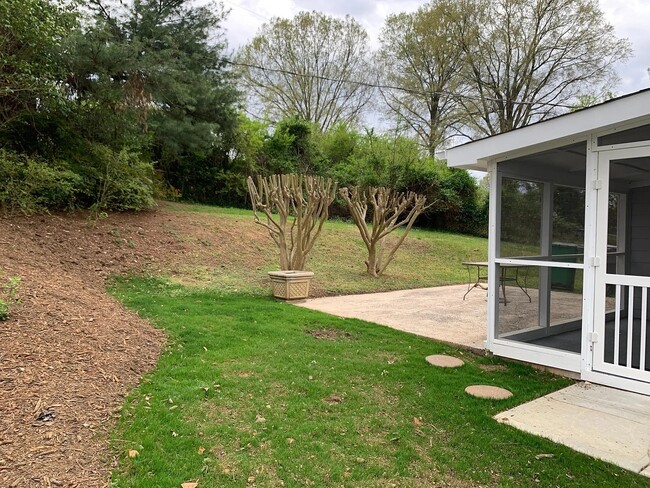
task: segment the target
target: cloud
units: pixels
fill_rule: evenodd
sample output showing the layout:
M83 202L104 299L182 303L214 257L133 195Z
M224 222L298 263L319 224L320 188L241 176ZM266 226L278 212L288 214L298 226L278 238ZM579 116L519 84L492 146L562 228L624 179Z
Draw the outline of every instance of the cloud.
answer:
M375 14L379 2L372 0L330 0L325 3L317 3L312 0L296 0L295 5L300 10L320 10L330 15L341 16L349 15L356 18L361 19Z
M615 28L616 34L620 37L628 38L631 42L634 50L633 56L627 63L618 65L617 70L621 79L621 83L617 90L618 94L629 93L650 87L650 77L647 70L650 66L650 31L648 27L648 19L650 19L650 3L646 0L601 0L600 5L607 19Z

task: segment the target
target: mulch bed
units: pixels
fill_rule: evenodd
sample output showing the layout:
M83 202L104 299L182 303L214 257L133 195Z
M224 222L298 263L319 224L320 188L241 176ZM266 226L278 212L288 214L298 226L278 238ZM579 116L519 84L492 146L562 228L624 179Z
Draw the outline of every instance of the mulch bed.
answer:
M7 276L20 275L20 304L12 308L10 319L0 323L0 487L106 487L115 459L108 446L108 434L114 425L125 396L155 364L165 342L165 335L104 292L106 278L110 275L148 270L157 272L183 260L214 265L215 253L200 243L215 237L205 217L163 210L137 214L115 214L92 223L84 214L0 218L0 270ZM192 240L180 238L184 233L199 236Z

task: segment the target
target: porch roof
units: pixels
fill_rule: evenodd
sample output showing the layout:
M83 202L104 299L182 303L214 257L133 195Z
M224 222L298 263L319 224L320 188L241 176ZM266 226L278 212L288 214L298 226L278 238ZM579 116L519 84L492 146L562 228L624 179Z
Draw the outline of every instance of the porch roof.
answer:
M600 104L543 121L505 133L463 144L450 149L446 153L448 166L486 171L488 161L500 161L581 141L585 141L590 133L616 130L617 126L624 126L650 117L650 88L613 99Z

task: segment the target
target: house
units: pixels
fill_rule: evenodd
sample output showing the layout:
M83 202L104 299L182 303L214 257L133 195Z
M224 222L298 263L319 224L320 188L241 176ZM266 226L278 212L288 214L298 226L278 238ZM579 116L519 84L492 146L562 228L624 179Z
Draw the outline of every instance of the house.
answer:
M648 290L650 286L650 88L587 108L512 131L455 147L447 151L447 163L451 167L488 171L490 188L488 266L488 330L486 347L496 355L574 372L583 380L650 395L650 319ZM528 295L513 286L515 277Z

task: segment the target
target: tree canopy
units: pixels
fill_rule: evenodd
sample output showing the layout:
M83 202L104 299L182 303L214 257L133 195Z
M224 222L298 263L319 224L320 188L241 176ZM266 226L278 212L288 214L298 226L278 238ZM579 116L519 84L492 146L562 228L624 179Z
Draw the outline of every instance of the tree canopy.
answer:
M136 0L125 8L120 5L107 5L98 0L91 0L97 15L95 23L83 36L82 43L89 44L88 51L101 53L105 56L83 56L84 61L89 59L96 61L77 77L97 84L105 80L122 94L117 109L128 108L135 111L142 131L150 133L151 155L171 184L190 194L197 185L196 176L215 177L204 167L219 163L234 137L239 96L225 51L222 25L226 15L222 4L212 3L199 6L188 0ZM105 76L89 76L90 73L101 73ZM97 89L105 90L105 82Z
M421 7L415 12L390 15L387 19L380 36L381 47L378 53L378 57L386 85L398 87L399 89L384 88L381 92L387 108L397 117L404 120L432 157L435 149L449 137L451 128L456 124L459 114L455 95L461 87L461 73L464 63L460 45L451 42L452 24L455 1L440 0Z
M334 18L318 12L301 12L292 19L275 18L262 26L252 41L243 47L237 57L250 96L260 104L263 112L276 121L284 117L295 115L317 125L323 132L341 122L349 123L357 121L361 112L371 99L372 91L365 83L370 81L371 68L367 33L358 22L348 16L343 19Z
M11 127L17 128L62 101L64 93L59 82L65 73L61 61L63 39L67 32L75 26L77 20L71 8L46 0L4 0L0 5L0 135L5 134L12 140L17 134Z
M274 18L262 26L255 37L232 60L223 35L229 18L223 4L186 0L8 0L0 1L0 207L28 211L53 208L90 207L97 211L149 208L157 195L215 204L248 205L247 177L277 173L301 173L330 178L347 187L383 186L395 191L421 193L437 205L417 218L420 224L481 234L485 227L485 195L466 171L449 169L434 157L435 150L457 135L474 138L506 131L611 97L617 77L613 66L630 55L629 42L617 38L594 0L431 0L413 12L389 15L381 32L379 49L373 53L365 29L351 17L337 18L317 12L302 12L290 19ZM397 126L383 132L381 127L362 127L360 121L377 122L379 112L388 112ZM347 212L338 197L332 210L340 215Z
M458 100L464 112L467 135L491 135L508 131L567 111L579 96L587 94L600 98L612 89L617 80L614 65L630 55L631 49L627 40L617 38L612 25L607 22L596 0L461 0L459 9L448 14L454 28L452 42L462 46L465 78L469 92Z
M614 65L628 58L631 52L628 40L617 38L595 0L433 0L414 12L389 16L382 31L379 57L385 84L398 89L381 89L387 108L407 123L414 135L431 151L448 137L460 134L471 139L508 131L567 111L586 100L600 100L611 92L617 81Z

